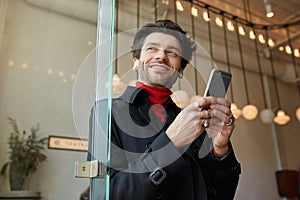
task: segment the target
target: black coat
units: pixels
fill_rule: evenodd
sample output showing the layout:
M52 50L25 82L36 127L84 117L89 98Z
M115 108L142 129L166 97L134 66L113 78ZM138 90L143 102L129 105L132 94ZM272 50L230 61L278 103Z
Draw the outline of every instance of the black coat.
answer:
M232 147L230 145L230 152L226 157L220 158L213 155L210 150L212 146L210 141L205 132L189 146L179 150L176 148L165 133L165 131L181 110L173 102L170 97L164 106L166 113L166 119L163 124L155 115L150 108L147 91L133 87L128 87L126 91L118 98L112 101L111 120L111 153L110 164L111 168L110 173L110 199L115 200L150 200L157 199L176 200L229 199L233 199L239 178L240 170L240 166L235 157ZM107 101L100 101L96 107L97 112L101 112L101 107L107 106ZM101 117L92 112L91 124L97 122ZM107 128L108 121L99 120L100 127L104 130Z

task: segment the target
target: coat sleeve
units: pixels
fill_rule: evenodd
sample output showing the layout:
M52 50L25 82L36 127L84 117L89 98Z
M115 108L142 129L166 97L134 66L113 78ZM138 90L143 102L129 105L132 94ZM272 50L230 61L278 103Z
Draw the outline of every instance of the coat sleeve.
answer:
M232 200L234 197L238 183L241 170L240 164L237 160L232 147L230 143L230 151L228 155L224 159L220 159L211 152L206 156L200 160L200 162L206 184L208 199L215 200L220 200L218 199L227 200Z
M110 166L109 177L110 175L109 194L111 200L119 200L123 199L138 200L151 200L161 196L167 185L169 185L171 177L175 175L186 167L186 163L184 158L180 156L181 154L167 136L164 131L157 137L152 142L148 149L144 152L141 152L138 156L133 159L131 159L126 150L123 149L123 143L128 141L120 138L120 131L112 116L111 123L111 138L110 145L111 149ZM166 177L158 184L154 184L149 175L155 170L149 169L144 160L150 157L152 157L158 169L160 166L166 173ZM98 128L106 127L107 120L99 120L97 126L95 126L94 114L95 110L100 109L103 104L100 103L100 106L98 106L92 110L90 120L90 138L93 138L93 129ZM169 160L172 153L177 159L167 166L165 162ZM167 146L168 149L164 151L166 153L157 153L160 148ZM90 153L89 152L88 159L91 160L98 158ZM92 145L90 141L89 145ZM105 179L103 179L104 183Z

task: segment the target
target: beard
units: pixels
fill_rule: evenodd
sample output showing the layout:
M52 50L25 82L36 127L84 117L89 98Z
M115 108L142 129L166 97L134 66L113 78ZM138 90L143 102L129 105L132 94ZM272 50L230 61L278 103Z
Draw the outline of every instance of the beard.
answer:
M177 70L175 70L171 67L161 62L157 61L155 61L148 63L145 64L140 61L139 60L138 68L138 72L140 80L146 84L158 87L171 88L177 80L180 74ZM149 70L151 67L151 65L154 65L157 64L163 65L169 69L168 71L161 73L154 73Z

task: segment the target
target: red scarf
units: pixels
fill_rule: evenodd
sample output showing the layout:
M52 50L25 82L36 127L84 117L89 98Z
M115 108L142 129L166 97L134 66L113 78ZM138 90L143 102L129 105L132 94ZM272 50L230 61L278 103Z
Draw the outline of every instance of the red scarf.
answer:
M136 82L136 87L139 88L146 89L148 92L149 98L149 102L152 110L157 116L160 120L162 123L165 119L165 114L164 110L165 110L163 106L164 104L168 99L172 92L169 88L160 88L148 85L146 85L140 82Z

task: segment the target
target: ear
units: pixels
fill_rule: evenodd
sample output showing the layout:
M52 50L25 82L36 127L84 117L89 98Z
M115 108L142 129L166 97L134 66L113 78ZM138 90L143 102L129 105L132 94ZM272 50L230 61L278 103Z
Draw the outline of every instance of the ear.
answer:
M135 58L133 58L133 70L137 70L138 69L139 59L138 60L135 56Z
M177 71L182 74L183 74L184 68L180 67L181 68Z

